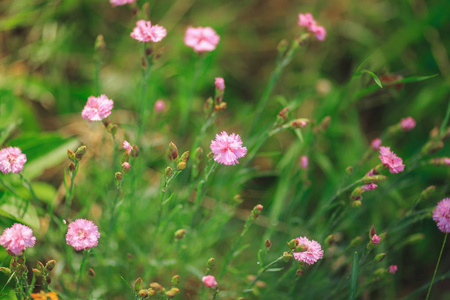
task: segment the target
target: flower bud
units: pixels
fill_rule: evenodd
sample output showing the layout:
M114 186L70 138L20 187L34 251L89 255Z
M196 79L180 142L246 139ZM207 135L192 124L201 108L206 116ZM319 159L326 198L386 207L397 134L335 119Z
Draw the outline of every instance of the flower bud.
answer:
M7 276L10 276L11 274L11 270L8 268L4 267L0 267L0 272L1 272Z
M42 277L43 275L41 271L37 269L33 268L32 270L35 276L38 277Z
M105 48L106 45L105 44L103 34L102 36L101 34L97 36L94 46L95 51L98 52L102 52Z
M207 263L207 267L210 271L211 270L215 268L215 260L214 258L210 258Z
M359 187L355 188L352 192L350 197L352 198L350 199L356 200L360 200L362 199L361 195L363 191L361 187Z
M269 250L271 246L271 241L268 239L266 239L265 242L265 247Z
M125 175L126 174L129 172L131 166L130 165L128 162L125 162L121 165L122 171Z
M52 271L54 268L56 264L56 261L55 260L51 260L49 261L48 261L45 267L48 271Z
M172 285L176 285L179 284L180 280L180 276L178 275L174 275L171 280Z
M140 289L138 293L140 298L147 298L149 297L149 293L148 290L144 289Z
M215 88L219 91L224 91L225 87L225 83L223 78L221 77L216 77L215 80Z
M195 158L197 162L201 160L203 156L204 152L202 148L200 147L199 147L195 150L194 154L194 158Z
M115 175L115 179L118 181L122 181L123 179L123 174L120 172L116 172Z
M307 123L311 122L309 120L304 118L300 118L300 119L293 120L290 125L292 126L290 127L297 128L302 128L306 127Z
M303 252L307 250L308 249L307 245L303 244L298 245L295 249L294 252Z
M355 208L360 208L362 206L362 202L360 200L356 200L352 202L352 207Z
M45 279L47 285L50 285L51 284L51 280L50 276L47 276Z
M159 292L163 290L164 289L163 286L162 287L159 283L155 282L153 282L150 284L150 288L151 288L157 292Z
M372 239L375 234L376 236L376 231L373 224L372 224L371 228L369 232L369 237Z
M24 264L25 260L23 256L19 256L18 258L17 256L17 262L20 264Z
M167 167L165 170L165 175L166 177L170 177L173 173L173 171L171 167Z
M139 149L137 145L135 144L133 144L132 147L133 148L131 152L131 156L134 157L138 157L139 155Z
M46 267L42 264L43 263L38 260L37 263L37 269L43 271L45 268Z
M177 164L177 170L180 171L184 170L186 167L186 162L182 162L184 161L180 162Z
M398 270L397 265L391 265L388 270L391 274L395 274L397 271Z
M362 178L363 183L367 184L370 183L376 183L383 182L387 180L387 176L381 175L375 175L373 176L366 176Z
M233 202L237 204L241 204L243 201L242 196L238 194L233 197Z
M146 69L147 65L148 65L146 57L142 56L141 59L141 67L144 69Z
M75 171L76 167L75 163L74 162L70 162L68 169L70 173L71 172Z
M283 261L285 262L289 262L293 255L291 254L293 253L288 252L284 252L283 255Z
M78 160L81 160L86 153L87 149L88 148L84 145L82 146L80 146L77 150L75 154L75 158Z
M386 256L386 254L385 253L381 253L377 255L376 255L374 259L374 262L378 263L382 261Z
M299 269L296 271L297 276L298 275L299 276L303 276L303 270Z
M303 155L302 157L301 155L300 162L300 168L306 170L307 170L309 165L309 161L307 156Z
M351 175L353 172L353 167L352 166L348 166L346 169L346 173L347 175Z
M180 239L184 238L186 231L185 229L180 229L176 231L174 235L175 238L180 240Z
M411 234L406 240L406 243L413 244L421 241L425 239L425 235L422 233Z
M253 209L251 213L251 217L253 220L257 219L262 212L263 210L263 206L261 204L257 204L259 205L256 205Z
M182 161L186 163L187 163L187 162L189 159L190 155L190 151L187 151L183 153L180 159Z
M336 239L335 240L335 236L334 234L330 234L325 240L325 244L328 248L329 247L335 243Z
M143 284L143 280L139 277L135 282L135 291L139 291L142 290Z
M212 109L214 104L214 100L210 97L205 101L204 106L204 113L210 113L211 109Z
M374 276L379 277L383 276L385 274L386 270L382 268L379 268L381 269L377 269L374 273Z
M437 139L433 139L428 142L422 147L421 154L426 155L433 154L437 152L443 148L444 147L444 143L441 140Z
M278 113L277 118L280 123L286 121L288 117L289 111L289 107L286 107L284 108Z
M96 274L94 270L91 268L89 268L88 271L88 275L92 278L94 278Z
M157 100L154 105L154 110L158 113L160 113L164 111L165 109L165 102L162 100Z
M73 161L75 160L75 154L72 150L68 149L67 150L67 154L69 159Z
M178 158L178 150L176 145L172 142L170 142L168 150L168 156L169 160L174 160Z
M174 298L175 296L175 292L171 290L168 291L164 294L170 299Z
M292 239L292 240L288 242L288 245L291 250L295 249L299 244L299 241L296 239Z
M288 47L288 41L285 39L284 39L280 41L277 46L277 49L280 54L284 54Z
M324 117L319 125L319 129L324 132L329 128L331 121L331 116L328 116Z
M350 243L350 247L353 248L354 248L360 245L362 240L362 237L358 236L359 237L356 237L353 239L352 240Z

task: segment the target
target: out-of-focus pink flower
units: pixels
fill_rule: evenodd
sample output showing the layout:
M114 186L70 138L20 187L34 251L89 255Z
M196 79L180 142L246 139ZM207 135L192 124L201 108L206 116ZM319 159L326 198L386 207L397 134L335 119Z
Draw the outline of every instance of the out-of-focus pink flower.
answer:
M214 276L210 275L206 275L208 276L203 276L202 279L203 283L208 287L213 288L217 286L217 283Z
M123 142L123 148L125 149L125 153L128 155L130 155L132 150L133 150L133 148L130 143L125 140Z
M166 36L167 32L165 28L161 26L157 25L152 26L150 21L140 20L136 22L136 26L133 30L133 31L130 35L132 38L137 40L141 42L158 42L160 41Z
M380 138L374 138L376 139L372 140L371 144L371 148L374 150L378 150L380 148L382 141Z
M407 131L411 130L415 127L416 123L414 119L412 117L408 117L406 118L402 118L401 121L401 126L402 130Z
M450 158L444 157L442 160L443 164L447 166L450 166Z
M395 274L397 270L398 270L397 265L393 265L389 266L389 271L391 274Z
M106 95L103 94L98 97L90 96L82 112L82 117L90 122L95 121L100 121L104 119L110 115L113 107L113 100L108 99Z
M17 147L11 147L11 146L0 150L0 171L5 174L7 174L11 172L16 174L21 172L25 163L27 160L26 155L22 153L21 149Z
M215 86L217 90L222 91L225 89L225 83L223 78L221 77L216 77L215 80Z
M371 241L373 245L377 245L381 240L381 237L375 234L374 236L373 234Z
M69 224L68 229L66 236L66 243L71 246L77 251L94 247L98 245L98 240L100 237L100 233L98 232L98 228L92 221L84 219L78 219L73 222Z
M214 50L219 42L220 38L218 34L210 27L199 27L195 28L189 26L185 32L184 41L185 45L192 48L196 52L210 52Z
M390 152L390 147L385 147L381 146L379 149L380 154L379 157L381 161L384 165L389 167L389 170L391 174L402 172L404 169L405 165L403 165L403 162L401 158L391 151Z
M363 191L368 191L376 189L378 187L377 185L373 183L368 183L370 184L366 184L361 187Z
M160 113L164 111L165 109L165 102L162 100L157 100L154 105L154 110L158 113Z
M16 223L11 227L5 229L0 237L0 244L5 247L8 252L13 255L16 256L22 255L24 250L29 247L33 247L35 245L36 239L33 235L33 232L31 228L22 224Z
M300 167L305 170L308 169L309 164L308 157L306 156L301 156L300 161Z
M214 160L222 164L229 165L234 165L239 163L238 158L244 157L247 152L247 148L242 146L242 141L239 135L234 133L229 135L224 131L219 134L216 134L215 140L211 141L210 147L214 155Z
M450 198L445 198L439 202L433 212L433 219L437 224L438 228L443 232L445 233L449 233L450 231Z
M130 4L136 1L137 0L110 0L111 5L115 7L116 6L121 6L126 4Z
M316 262L323 257L323 250L321 249L321 245L317 242L313 240L310 241L310 240L305 237L299 237L298 239L297 237L298 245L304 245L306 246L306 250L302 252L293 252L293 255L295 259L306 263L310 265L314 264Z
M299 14L299 23L298 21L299 26L308 28L307 29L307 30L315 34L317 39L321 41L325 39L326 35L326 31L324 27L318 25L314 19L311 13L307 13L305 14Z

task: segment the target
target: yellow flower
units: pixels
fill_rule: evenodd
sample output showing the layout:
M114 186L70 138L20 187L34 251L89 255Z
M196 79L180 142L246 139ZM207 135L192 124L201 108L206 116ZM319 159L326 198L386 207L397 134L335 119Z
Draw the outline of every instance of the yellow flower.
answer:
M56 292L52 292L46 293L44 291L40 291L40 293L31 293L31 297L34 299L41 300L48 300L46 299L54 300L58 300L57 294Z

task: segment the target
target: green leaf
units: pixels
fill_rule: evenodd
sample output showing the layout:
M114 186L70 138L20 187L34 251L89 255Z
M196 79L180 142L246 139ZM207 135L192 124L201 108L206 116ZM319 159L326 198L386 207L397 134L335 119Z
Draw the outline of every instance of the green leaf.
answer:
M359 267L358 254L356 251L353 256L353 260L351 273L350 284L350 289L349 300L353 300L356 299L357 286L358 278Z
M372 72L368 70L364 70L360 73L366 73L370 75L374 80L377 85L381 88L383 88L382 84L380 80L377 75Z
M27 225L33 228L39 228L40 226L39 219L36 210L33 205L25 200L5 192L0 200L0 215L5 217Z
M267 269L266 272L278 272L284 269L285 268L269 268L271 269Z

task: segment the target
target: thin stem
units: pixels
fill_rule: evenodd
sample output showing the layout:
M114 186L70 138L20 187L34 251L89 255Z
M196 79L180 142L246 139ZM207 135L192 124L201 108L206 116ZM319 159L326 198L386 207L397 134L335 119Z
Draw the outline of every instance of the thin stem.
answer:
M142 75L143 81L141 98L139 104L139 117L138 124L137 143L140 144L140 141L143 130L145 126L146 115L147 111L147 103L146 103L148 83L152 66L151 58L150 60L146 55L146 47L144 42L143 57L144 58L147 65L142 71Z
M267 265L262 269L261 269L250 284L249 284L244 292L250 290L259 279L269 268L283 259L283 256L281 256L275 260Z
M206 174L204 179L200 181L197 188L197 192L195 202L194 214L193 215L191 226L192 228L196 223L198 214L199 214L201 207L202 200L204 195L204 189L203 191L204 186L207 182L210 176L214 171L217 168L218 164L215 160L214 162L210 169Z
M67 217L69 214L69 212L74 195L74 181L77 174L79 168L79 164L78 161L76 161L74 162L75 166L75 170L71 173L73 174L68 173L71 177L71 181L69 190L66 189L66 193L65 197L66 199L65 216Z
M446 127L448 122L450 118L450 100L449 102L446 113L445 117L440 129L439 134L441 136L443 135L445 128Z
M22 180L25 187L29 190L36 205L39 205L39 201L38 198L35 193L29 180L22 175L22 173L19 173L19 175Z
M118 184L116 194L113 201L111 209L111 217L109 225L109 233L110 233L114 230L115 224L116 218L117 220L116 212L116 208L117 204L120 194L122 187L123 180L120 180Z
M439 256L434 273L426 298L426 300L428 300L431 290L434 281L436 276L438 267L442 256L446 241L448 233L446 233L444 238L443 242Z
M161 190L160 206L159 207L157 221L156 225L156 229L158 229L162 218L162 212L166 193L169 186L173 180L181 171L175 171L170 177L169 179L166 179L164 185Z
M79 273L78 277L76 290L75 299L77 299L82 275L84 267L85 264L88 256L88 250L84 249L86 250L83 250L83 254L82 261L81 261Z

